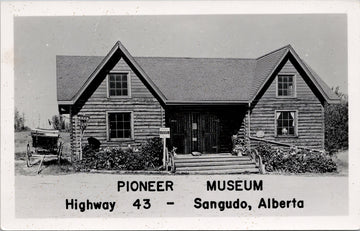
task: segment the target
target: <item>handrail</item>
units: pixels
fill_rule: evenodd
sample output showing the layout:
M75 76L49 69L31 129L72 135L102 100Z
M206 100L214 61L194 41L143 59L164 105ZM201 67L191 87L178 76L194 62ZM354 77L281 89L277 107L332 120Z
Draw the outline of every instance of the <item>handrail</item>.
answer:
M176 169L175 164L175 157L174 153L175 153L174 147L172 151L168 152L168 151L167 147L166 149L169 155L167 156L169 157L168 162L170 165L170 171L173 173L175 173Z
M255 161L256 165L258 165L260 173L263 174L265 174L266 173L265 166L263 163L262 158L259 154L257 149L251 149L250 152L250 157Z
M291 144L283 143L281 142L268 140L254 137L249 136L247 137L251 140L259 141L271 144L275 144L281 146L290 147L294 147L298 149L301 149L314 152L324 152L321 150L308 148L300 146L293 145Z
M253 137L250 136L249 138L250 140L254 140L263 142L267 143L274 144L282 146L292 147L294 145L292 145L285 143L274 141L264 139Z

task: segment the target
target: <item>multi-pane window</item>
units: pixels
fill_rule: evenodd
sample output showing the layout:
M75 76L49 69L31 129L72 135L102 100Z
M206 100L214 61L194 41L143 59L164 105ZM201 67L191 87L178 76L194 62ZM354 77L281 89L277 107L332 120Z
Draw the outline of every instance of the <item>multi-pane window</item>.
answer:
M278 75L278 88L277 95L280 96L294 96L295 91L294 90L294 75Z
M109 113L108 115L109 129L109 135L110 139L113 138L131 138L131 113Z
M276 112L276 134L279 136L295 136L296 134L296 112L294 111L280 111Z
M128 74L126 73L113 73L109 74L109 96L128 96Z

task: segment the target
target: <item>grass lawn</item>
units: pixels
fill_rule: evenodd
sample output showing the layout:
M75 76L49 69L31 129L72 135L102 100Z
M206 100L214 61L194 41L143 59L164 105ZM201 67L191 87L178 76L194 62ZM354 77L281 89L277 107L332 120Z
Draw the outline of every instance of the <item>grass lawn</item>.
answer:
M342 150L344 151L340 151L334 154L334 158L335 162L337 165L338 170L339 174L344 175L348 175L348 150Z

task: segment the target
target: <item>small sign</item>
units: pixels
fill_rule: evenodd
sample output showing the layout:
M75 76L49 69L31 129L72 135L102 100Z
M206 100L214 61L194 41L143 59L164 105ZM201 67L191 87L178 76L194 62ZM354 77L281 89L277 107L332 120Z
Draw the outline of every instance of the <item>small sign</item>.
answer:
M164 127L165 128L160 128L159 131L160 138L170 138L170 128Z
M256 137L261 138L263 138L265 135L264 131L257 131L256 136Z

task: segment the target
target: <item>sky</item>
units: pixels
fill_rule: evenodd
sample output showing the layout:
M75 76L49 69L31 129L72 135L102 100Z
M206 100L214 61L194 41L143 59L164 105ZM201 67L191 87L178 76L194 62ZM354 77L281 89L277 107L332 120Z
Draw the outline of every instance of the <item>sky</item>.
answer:
M58 113L56 94L56 55L88 55L105 56L110 50L116 41L120 40L130 53L134 56L196 57L255 58L286 45L291 44L300 57L315 70L320 77L331 87L339 86L341 92L347 93L347 26L346 15L336 14L329 15L323 14L300 14L298 15L213 15L155 16L75 16L53 17L15 17L14 21L15 95L15 106L20 112L25 114L26 125L32 128L47 126L47 120Z

